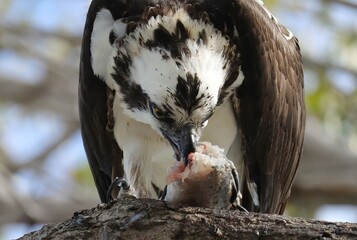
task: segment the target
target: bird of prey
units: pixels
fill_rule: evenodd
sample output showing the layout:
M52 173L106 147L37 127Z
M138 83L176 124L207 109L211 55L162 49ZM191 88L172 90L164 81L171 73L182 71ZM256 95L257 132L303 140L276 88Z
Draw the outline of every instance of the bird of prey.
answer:
M302 62L297 38L274 17L259 0L93 0L89 8L83 36L80 67L79 90L79 104L81 128L84 145L96 186L102 202L108 201L107 192L112 181L117 177L126 179L138 197L157 197L160 191L164 189L167 170L175 160L187 164L189 154L195 151L197 141L207 141L224 149L226 155L234 164L237 169L242 192L242 206L249 211L283 214L301 155L305 124L305 112Z

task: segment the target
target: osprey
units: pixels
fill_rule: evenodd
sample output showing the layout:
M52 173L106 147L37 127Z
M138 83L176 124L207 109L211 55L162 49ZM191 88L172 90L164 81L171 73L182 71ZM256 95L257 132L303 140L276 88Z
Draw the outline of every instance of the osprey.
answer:
M305 112L302 61L297 40L289 30L280 24L260 0L92 0L88 13L83 38L80 68L79 91L79 106L82 136L89 163L101 201L105 203L108 189L114 179L124 177L133 188L138 197L157 197L164 188L167 170L175 160L187 164L189 154L195 151L197 141L206 141L225 149L224 153L234 164L237 170L242 194L242 206L248 210L269 213L283 213L301 155L305 123Z

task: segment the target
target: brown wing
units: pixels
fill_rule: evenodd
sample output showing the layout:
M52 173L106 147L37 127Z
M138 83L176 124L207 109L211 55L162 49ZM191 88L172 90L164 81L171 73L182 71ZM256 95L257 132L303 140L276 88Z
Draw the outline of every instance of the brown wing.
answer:
M237 90L232 100L237 119L237 123L241 131L243 156L246 164L245 176L246 180L243 190L243 206L249 210L270 213L283 213L301 155L305 125L305 108L303 87L303 73L301 57L297 39L293 36L289 41L282 33L288 34L287 29L270 17L261 5L254 0L206 0L199 3L194 3L188 9L192 17L206 19L211 22L238 47L239 61L244 77L243 83ZM260 204L258 207L254 206L252 197L248 189L248 183L255 183Z
M134 17L142 12L147 4L146 0L133 0L129 1L123 0L93 0L88 10L85 28L83 35L80 63L79 87L78 91L79 97L79 113L83 143L92 173L101 201L106 202L106 195L112 180L116 177L123 177L123 170L122 161L123 153L114 138L113 132L109 129L114 122L110 117L112 113L112 107L109 99L110 91L104 81L99 77L94 75L91 63L91 54L90 49L93 26L97 13L103 8L108 9L115 20L121 18Z
M108 89L104 81L94 75L91 63L91 55L90 48L93 25L97 12L104 7L110 10L113 14L115 18L119 18L128 7L118 1L93 0L88 11L86 23L83 37L80 63L79 90L79 114L81 126L82 137L88 160L96 186L102 202L106 202L106 194L112 180L112 174L116 176L123 176L123 170L121 162L123 154L115 140L112 132L107 130L108 119L107 118L108 112L112 111L108 107Z
M297 39L293 37L288 41L281 32L287 30L282 26L278 26L266 13L262 7L254 1L245 0L237 1L233 5L233 14L239 37L239 51L241 55L242 69L245 77L243 83L233 100L238 119L238 123L241 128L243 153L247 171L247 181L254 181L257 185L260 205L257 211L268 213L283 213L301 155L304 136L305 122L305 111L302 61ZM246 198L242 203L248 208L251 204L251 200Z

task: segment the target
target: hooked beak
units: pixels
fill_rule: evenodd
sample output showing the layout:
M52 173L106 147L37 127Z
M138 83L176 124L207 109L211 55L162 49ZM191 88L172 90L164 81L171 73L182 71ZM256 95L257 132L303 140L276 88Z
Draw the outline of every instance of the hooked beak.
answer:
M183 160L186 167L188 163L188 155L191 153L195 152L195 148L196 142L195 132L192 127L183 127L179 130L172 134L168 134L164 132L162 132L164 136L170 143L175 153L176 159L177 161Z

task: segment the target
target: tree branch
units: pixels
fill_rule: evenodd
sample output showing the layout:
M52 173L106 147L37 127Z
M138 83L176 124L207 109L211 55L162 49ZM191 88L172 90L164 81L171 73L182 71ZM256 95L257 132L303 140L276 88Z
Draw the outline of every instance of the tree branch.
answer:
M322 1L333 3L339 4L344 6L352 8L357 9L357 3L351 1L343 0L324 0Z
M165 202L151 199L136 199L132 197L125 197L118 202L114 202L88 210L83 210L75 213L71 219L54 225L46 225L40 230L26 235L19 239L139 239L238 239L300 239L353 239L357 238L357 225L348 223L335 223L274 215L252 213L248 214L237 211L227 210L216 210L190 207L180 208L169 206Z
M350 67L341 65L334 63L326 61L318 61L313 59L313 58L304 56L306 57L303 58L304 64L306 66L312 68L317 68L315 67L322 69L326 71L330 69L331 69L348 73L352 75L357 79L357 70L354 69Z

